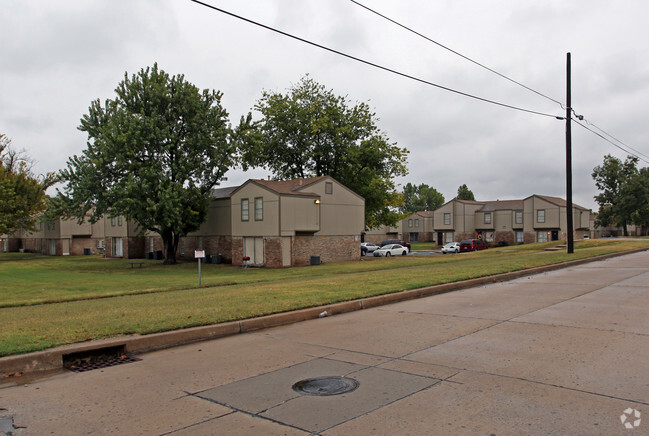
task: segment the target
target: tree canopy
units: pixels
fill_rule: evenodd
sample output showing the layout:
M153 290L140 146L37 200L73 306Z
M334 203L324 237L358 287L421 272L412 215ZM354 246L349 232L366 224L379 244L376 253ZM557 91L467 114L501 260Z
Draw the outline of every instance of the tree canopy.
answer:
M338 96L306 75L284 94L276 92L264 92L254 107L261 115L261 119L253 122L251 114L243 120L237 130L243 167L262 167L270 170L275 178L280 179L329 175L365 198L365 220L367 228L374 228L382 224L393 225L402 217L398 210L402 203L402 194L396 191L394 178L408 174L406 166L408 151L391 143L384 133L378 129L376 116L365 103L350 104L345 97Z
M593 198L600 206L598 216L595 223L598 226L607 226L611 225L623 228L624 235L628 236L628 224L648 225L649 221L649 171L645 168L638 170L637 166L638 158L630 156L623 162L619 159L610 155L605 155L603 164L595 167L591 174L600 193Z
M138 224L142 233L147 230L159 234L165 243L165 263L175 263L179 237L198 229L206 217L211 191L220 181L233 162L235 150L226 110L221 106L221 93L217 91L203 90L186 81L182 74L171 76L154 65L128 77L127 72L115 90L117 96L101 104L100 100L92 101L87 114L82 117L79 129L88 135L87 147L81 155L69 158L66 169L59 174L66 183L65 192L59 192L60 205L70 215L82 220L90 213L92 223L105 215L110 217L121 216Z
M403 195L404 205L399 209L405 213L414 213L420 211L432 211L440 207L444 202L444 196L434 188L430 187L426 184L414 185L408 182L404 187L402 195Z
M460 200L475 201L475 197L472 191L468 188L466 184L462 184L464 185L459 186L457 193L456 199Z
M46 189L56 181L56 174L50 173L40 177L33 174L31 160L25 152L19 152L12 148L10 139L5 134L0 134L0 235L12 233L18 230L33 231L40 218L40 214L46 209L47 203Z

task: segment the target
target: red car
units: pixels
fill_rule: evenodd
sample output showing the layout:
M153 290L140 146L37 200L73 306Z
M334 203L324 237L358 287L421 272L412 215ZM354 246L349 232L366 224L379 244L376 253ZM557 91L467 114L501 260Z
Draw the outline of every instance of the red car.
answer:
M482 250L488 248L487 244L481 239L470 239L468 240L462 240L460 243L460 252L464 252Z

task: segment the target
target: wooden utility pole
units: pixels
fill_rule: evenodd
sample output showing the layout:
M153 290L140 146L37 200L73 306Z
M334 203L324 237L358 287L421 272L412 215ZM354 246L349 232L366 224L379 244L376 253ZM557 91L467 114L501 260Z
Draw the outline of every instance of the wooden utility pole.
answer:
M571 104L571 54L567 52L567 63L566 67L567 71L566 123L566 202L567 238L567 253L570 254L574 253L574 240L572 202L572 167L571 148L572 144L571 137L571 113L572 109Z

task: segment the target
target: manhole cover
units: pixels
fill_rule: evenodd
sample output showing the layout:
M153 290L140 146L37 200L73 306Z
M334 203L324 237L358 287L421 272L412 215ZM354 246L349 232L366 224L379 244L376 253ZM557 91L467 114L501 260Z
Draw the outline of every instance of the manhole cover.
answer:
M353 391L360 385L356 380L350 378L337 376L329 376L327 377L323 377L311 378L299 381L292 386L293 390L303 395L324 396L328 396L341 394Z

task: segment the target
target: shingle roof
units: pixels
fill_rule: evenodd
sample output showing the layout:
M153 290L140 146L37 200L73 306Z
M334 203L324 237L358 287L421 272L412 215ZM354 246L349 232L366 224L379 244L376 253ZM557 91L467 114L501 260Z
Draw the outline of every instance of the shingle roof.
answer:
M547 196L535 194L535 196L554 204L561 207L566 207L568 202L564 199L559 197ZM582 206L573 203L573 207L580 208L578 209L588 210L588 209Z
M486 212L501 210L523 210L523 200L498 200L496 201L490 201L484 202L484 205L481 211Z
M416 213L416 214L425 218L429 218L434 216L434 211L420 211Z
M232 186L234 187L229 187L219 188L213 189L211 193L211 197L217 199L230 198L232 192L240 186Z

